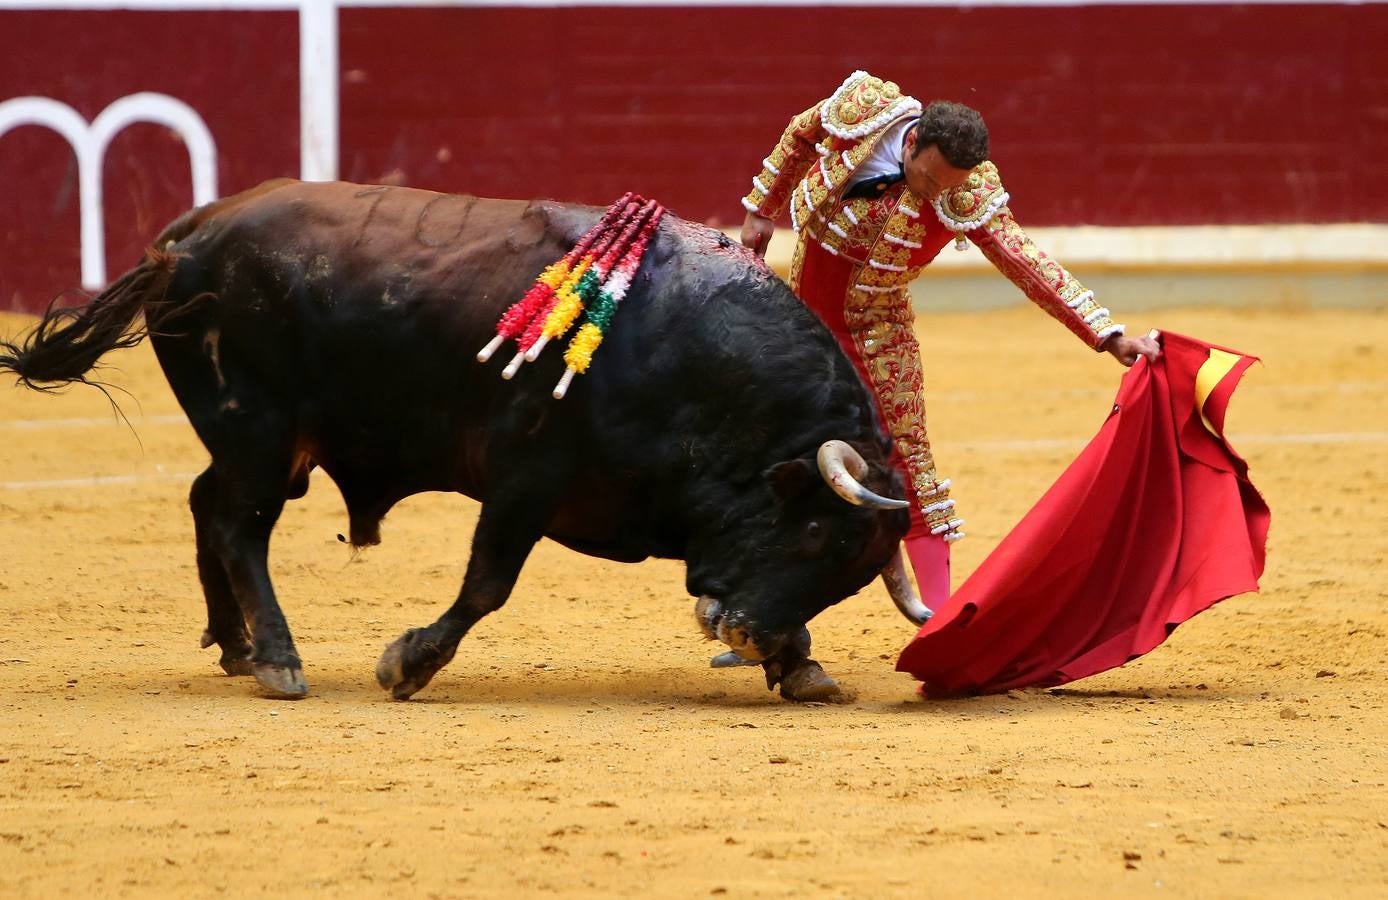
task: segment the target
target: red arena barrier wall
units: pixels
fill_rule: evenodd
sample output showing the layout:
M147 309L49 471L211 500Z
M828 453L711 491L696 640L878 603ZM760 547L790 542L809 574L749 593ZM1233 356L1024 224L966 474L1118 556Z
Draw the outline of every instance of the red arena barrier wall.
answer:
M789 117L830 92L850 70L867 68L923 99L954 98L980 108L991 125L994 153L1020 219L1029 224L1163 225L1388 221L1388 58L1376 37L1388 32L1388 6L1320 4L857 6L392 6L344 5L337 13L337 173L345 179L513 197L551 196L603 205L627 189L655 196L684 217L725 226L741 220L738 198ZM87 122L132 93L155 92L192 108L215 144L216 194L226 195L276 175L300 175L300 20L296 5L190 2L194 9L147 11L47 9L37 0L26 9L0 8L0 98L41 97L64 104ZM39 310L59 291L83 283L79 165L69 140L50 127L28 124L0 133L0 309ZM102 164L105 276L112 277L130 265L163 224L195 201L187 139L165 125L136 122L114 134Z

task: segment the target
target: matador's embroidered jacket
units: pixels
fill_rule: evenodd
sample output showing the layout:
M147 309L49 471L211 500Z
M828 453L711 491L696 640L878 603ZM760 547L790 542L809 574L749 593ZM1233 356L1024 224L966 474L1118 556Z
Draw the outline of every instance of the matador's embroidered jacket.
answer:
M741 203L749 211L773 219L789 204L792 225L798 235L790 286L813 307L810 296L830 285L810 283L827 278L842 298L842 319L876 395L928 525L935 534L952 532L952 502L948 498L948 481L938 480L925 429L919 351L911 329L913 317L906 287L950 240L970 240L1033 301L1096 350L1108 336L1124 331L1073 276L1032 242L1013 218L996 166L988 160L975 167L965 184L930 202L900 183L880 197L844 199L853 174L892 126L920 115L921 104L891 83L857 70L831 96L792 119ZM806 257L832 256L831 264L812 263L806 278Z

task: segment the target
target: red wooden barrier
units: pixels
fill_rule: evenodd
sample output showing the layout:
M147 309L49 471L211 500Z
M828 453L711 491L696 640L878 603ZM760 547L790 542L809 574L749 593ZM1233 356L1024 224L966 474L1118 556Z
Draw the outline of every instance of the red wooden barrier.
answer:
M1029 7L560 7L347 8L340 11L340 176L499 196L555 196L603 205L629 188L659 198L680 215L725 226L741 218L737 199L789 116L828 93L853 68L867 68L926 100L941 96L975 104L991 124L994 152L1021 221L1035 225L1085 222L1104 225L1388 221L1388 5L1256 5ZM180 98L201 114L217 144L219 190L230 194L269 176L299 173L298 17L295 12L0 11L0 99L34 94L62 101L90 120L118 98L147 89ZM63 137L26 125L0 139L0 309L38 309L59 290L79 284L76 163ZM161 225L192 202L187 151L162 127L135 124L114 139L105 162L107 261L112 277L130 264Z

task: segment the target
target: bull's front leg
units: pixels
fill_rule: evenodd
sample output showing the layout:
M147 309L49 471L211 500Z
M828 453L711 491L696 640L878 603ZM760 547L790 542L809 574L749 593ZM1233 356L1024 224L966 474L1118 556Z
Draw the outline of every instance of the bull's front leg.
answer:
M546 515L545 508L536 503L490 500L482 508L464 581L457 600L437 621L427 627L410 629L386 648L376 667L377 682L397 700L405 700L428 684L435 674L453 658L459 642L477 621L502 607L510 595L528 554L541 536Z
M782 697L788 700L803 702L851 702L854 698L854 692L844 690L828 675L820 664L808 656L808 631L802 646L801 640L789 641L778 653L762 662L768 690L773 690L779 684Z

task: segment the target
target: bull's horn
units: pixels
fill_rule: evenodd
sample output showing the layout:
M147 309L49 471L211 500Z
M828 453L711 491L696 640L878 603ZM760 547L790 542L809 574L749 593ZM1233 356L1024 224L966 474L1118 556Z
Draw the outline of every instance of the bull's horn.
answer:
M908 578L902 553L899 548L882 572L882 578L894 603L904 616L918 626L923 625L934 613L922 603Z
M818 468L823 478L835 493L852 504L875 509L901 509L909 506L908 501L883 497L864 487L858 480L868 472L868 465L852 446L841 440L828 440L820 446L817 456Z

